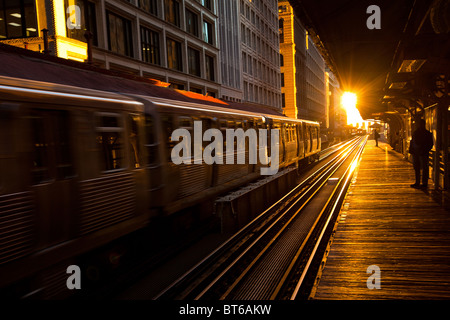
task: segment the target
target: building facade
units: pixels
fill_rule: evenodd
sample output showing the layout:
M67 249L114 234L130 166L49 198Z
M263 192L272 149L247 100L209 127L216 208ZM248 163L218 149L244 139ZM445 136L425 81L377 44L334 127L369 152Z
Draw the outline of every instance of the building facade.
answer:
M177 89L182 89L233 101L257 103L281 109L281 94L279 62L278 17L277 0L229 0L225 1L211 0L0 0L0 42L42 52L46 50L51 54L62 58L84 61L89 59L93 64L109 70L124 72L161 81ZM47 30L48 48L45 45L43 29ZM88 46L87 35L92 39L92 46Z
M306 106L306 84L305 79L306 47L305 38L306 40L306 31L303 27L300 21L294 14L293 10L288 1L279 1L279 25L280 47L280 60L282 100L283 113L288 116L294 118L299 118L299 110L302 106Z
M279 23L280 45L281 69L281 77L283 101L283 112L290 117L306 119L320 122L323 128L327 128L329 123L329 118L327 106L327 92L326 83L325 62L301 21L295 15L293 9L288 1L279 1Z
M230 0L228 1L218 1L218 13L219 17L218 22L218 31L220 46L221 84L221 96L224 100L240 102L243 101L243 87L242 81L243 77L242 70L241 52L242 48L241 44L240 27L241 20L239 3L235 0Z
M278 20L278 3L274 0L240 0L240 31L242 74L243 101L257 103L270 106L281 111L281 83L279 49Z
M227 1L219 1L218 8L221 71L222 81L222 96L224 100L262 104L281 111L281 94L279 62L278 17L276 0L229 0Z
M316 120L314 121L319 121L322 127L326 128L328 110L327 109L327 103L326 78L325 70L326 64L320 52L315 45L311 37L306 32L306 65L305 63L306 70L305 74L306 80L306 108L300 108L306 118Z
M341 105L342 90L340 89L340 85L336 77L328 67L326 73L327 109L328 109L327 124L328 131L332 133L333 137L339 140L344 136L344 131L347 124L347 116L345 111Z
M19 17L28 24L21 27L22 32L14 31L10 22L6 21L0 25L0 41L38 51L44 51L42 29L48 29L51 53L63 58L85 61L88 57L86 31L92 33L92 63L107 69L121 71L170 83L171 87L219 97L220 88L219 47L217 33L217 0L30 0L12 1L0 0L0 14L6 17Z

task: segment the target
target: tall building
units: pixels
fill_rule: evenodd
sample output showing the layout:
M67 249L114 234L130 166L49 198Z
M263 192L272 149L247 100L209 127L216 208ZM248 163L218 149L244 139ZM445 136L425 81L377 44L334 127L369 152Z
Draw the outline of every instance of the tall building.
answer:
M221 97L226 100L239 102L243 101L243 76L241 56L241 46L240 25L241 21L239 3L236 1L231 0L227 1L218 1L218 30L220 45L221 82L222 86L221 91Z
M279 1L279 31L280 37L281 77L283 101L283 112L290 117L319 121L323 127L327 127L327 95L326 86L325 63L320 53L302 23L295 15L292 7L288 1Z
M262 104L281 109L281 80L279 62L278 9L277 1L273 0L240 0L241 46L241 56L243 75L243 100Z
M251 102L266 105L279 110L281 106L281 90L279 64L278 9L276 0L229 0L225 1L211 0L0 0L0 34L0 42L22 47L41 52L46 51L59 57L81 61L89 60L94 64L109 70L118 71L159 80L173 87L238 102ZM47 30L48 49L45 45L43 28Z
M283 113L288 116L294 118L299 118L299 108L306 106L306 89L305 74L306 52L306 31L299 20L294 14L293 10L288 1L279 1L279 24L280 46L280 60L282 100Z
M328 116L327 117L327 126L325 126L331 130L328 131L333 132L335 137L341 137L342 133L345 128L347 121L346 111L342 108L341 103L342 90L340 89L340 85L336 77L328 67L326 70L326 73L327 101Z
M88 57L88 48L85 36L86 30L92 33L92 62L107 69L121 71L170 83L172 87L219 97L220 91L219 48L217 33L217 0L15 0L0 0L0 27L0 41L38 51L45 50L42 29L48 29L49 49L53 54L64 58L85 61Z
M220 49L222 77L222 97L226 100L249 102L261 104L280 110L281 106L281 93L279 63L278 16L276 0L230 0L226 1L219 1L219 36L221 40Z
M325 79L325 70L326 64L320 52L315 45L311 37L310 37L306 31L306 65L305 63L306 71L305 75L306 77L306 108L299 109L304 112L305 117L320 122L321 126L325 129L327 120L327 95Z

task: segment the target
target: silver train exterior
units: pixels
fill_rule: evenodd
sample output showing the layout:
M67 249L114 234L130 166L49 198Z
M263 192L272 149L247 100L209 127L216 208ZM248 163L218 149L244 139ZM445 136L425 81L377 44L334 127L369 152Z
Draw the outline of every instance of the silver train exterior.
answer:
M216 128L222 131L232 128L253 128L280 129L279 156L280 169L286 166L311 161L319 154L320 144L319 123L273 115L145 96L134 96L0 76L0 289L11 285L23 279L45 283L35 285L34 289L45 286L46 275L51 274L54 266L67 261L150 224L154 218L172 214L244 184L260 176L260 164L185 164L175 165L170 158L171 150L175 143L169 138L176 127L192 131L194 121L201 121L203 130ZM61 278L68 277L63 271ZM246 153L248 160L248 143Z

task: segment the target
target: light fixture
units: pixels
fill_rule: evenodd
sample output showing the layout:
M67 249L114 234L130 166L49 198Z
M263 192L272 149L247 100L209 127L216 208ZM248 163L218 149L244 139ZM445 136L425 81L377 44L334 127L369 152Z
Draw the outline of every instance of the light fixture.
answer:
M423 65L426 61L426 59L416 59L412 60L403 60L403 61L398 71L399 73L402 72L417 72Z
M395 82L390 85L389 89L402 89L406 86L407 82Z

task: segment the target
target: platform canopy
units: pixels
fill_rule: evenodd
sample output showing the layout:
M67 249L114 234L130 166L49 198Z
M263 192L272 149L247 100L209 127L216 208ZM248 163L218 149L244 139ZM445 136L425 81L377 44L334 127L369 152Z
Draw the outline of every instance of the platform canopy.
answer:
M290 0L291 5L319 46L329 66L338 78L343 90L358 93L358 107L363 118L367 119L372 118L373 113L386 111L386 105L383 100L390 85L389 74L398 73L399 67L403 62L405 47L411 53L421 54L428 49L429 41L441 42L443 50L448 50L448 35L449 8L447 0L321 0ZM376 5L380 10L380 29L370 29L366 23L374 25L374 12L371 5Z

